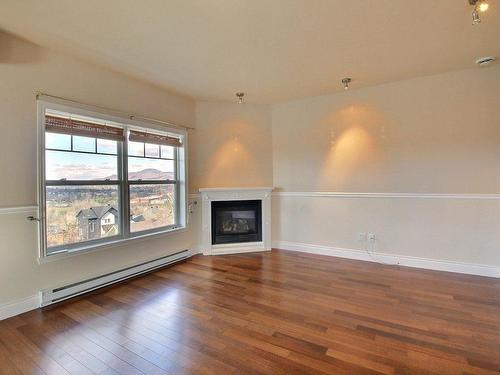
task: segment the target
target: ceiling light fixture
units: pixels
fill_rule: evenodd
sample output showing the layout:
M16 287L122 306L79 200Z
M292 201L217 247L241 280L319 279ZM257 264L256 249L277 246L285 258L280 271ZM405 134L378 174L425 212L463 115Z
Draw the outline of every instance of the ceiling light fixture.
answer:
M342 81L341 80L344 90L346 90L346 92L349 88L349 84L351 83L352 79L347 77L345 78L343 78Z
M489 4L484 0L469 0L469 4L474 7L472 14L472 21L473 25L475 25L481 23L480 11L481 12L485 12L489 9Z
M237 91L236 96L238 99L237 103L239 104L243 104L244 100L244 95L246 95L242 92L238 92Z
M483 2L480 3L479 7L479 11L482 12L486 12L488 10L489 6L489 4L483 1Z

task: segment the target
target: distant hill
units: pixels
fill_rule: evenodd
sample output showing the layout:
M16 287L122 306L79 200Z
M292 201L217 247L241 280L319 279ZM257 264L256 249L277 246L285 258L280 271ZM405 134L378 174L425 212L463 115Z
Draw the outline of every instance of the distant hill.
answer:
M129 172L129 180L140 180L138 179L147 180L156 180L173 179L174 176L172 172L163 172L153 168L149 168L136 172ZM106 177L106 179L115 180L117 179L117 175L116 174Z

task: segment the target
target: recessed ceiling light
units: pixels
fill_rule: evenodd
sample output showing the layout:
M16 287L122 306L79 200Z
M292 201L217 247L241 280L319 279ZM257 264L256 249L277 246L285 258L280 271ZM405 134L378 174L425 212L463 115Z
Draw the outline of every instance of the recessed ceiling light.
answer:
M476 64L477 64L480 66L486 66L490 64L496 60L496 58L492 56L486 56L488 57L483 57L476 60Z

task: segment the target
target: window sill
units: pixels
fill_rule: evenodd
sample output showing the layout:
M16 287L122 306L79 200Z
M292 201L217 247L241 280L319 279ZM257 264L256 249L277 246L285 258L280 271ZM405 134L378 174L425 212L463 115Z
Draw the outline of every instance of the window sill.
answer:
M188 230L188 226L183 226L172 229L168 229L160 232L148 233L127 238L123 238L104 243L101 243L59 252L51 255L39 256L38 259L38 263L42 264L64 259L80 255L86 254L116 247L127 244L131 244L158 237L162 237L184 232Z

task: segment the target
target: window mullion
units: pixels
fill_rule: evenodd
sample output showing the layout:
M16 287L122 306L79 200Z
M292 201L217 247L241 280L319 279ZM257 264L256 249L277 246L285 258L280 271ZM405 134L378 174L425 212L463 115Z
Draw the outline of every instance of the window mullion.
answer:
M49 180L45 181L45 186L96 186L94 185L107 186L120 185L122 181L118 180Z
M124 237L130 237L130 203L129 196L130 188L129 190L128 171L128 129L125 129L125 134L127 135L121 147L121 153L120 157L121 165L120 171L121 175L122 187L121 191L122 201L122 206L121 210L122 216L121 223Z
M182 184L176 183L174 187L174 200L175 204L174 221L177 226L180 222L180 207L181 209L180 202L180 185ZM174 153L174 179L177 183L179 174L179 167L178 163L179 159L179 149L180 148L176 147Z

